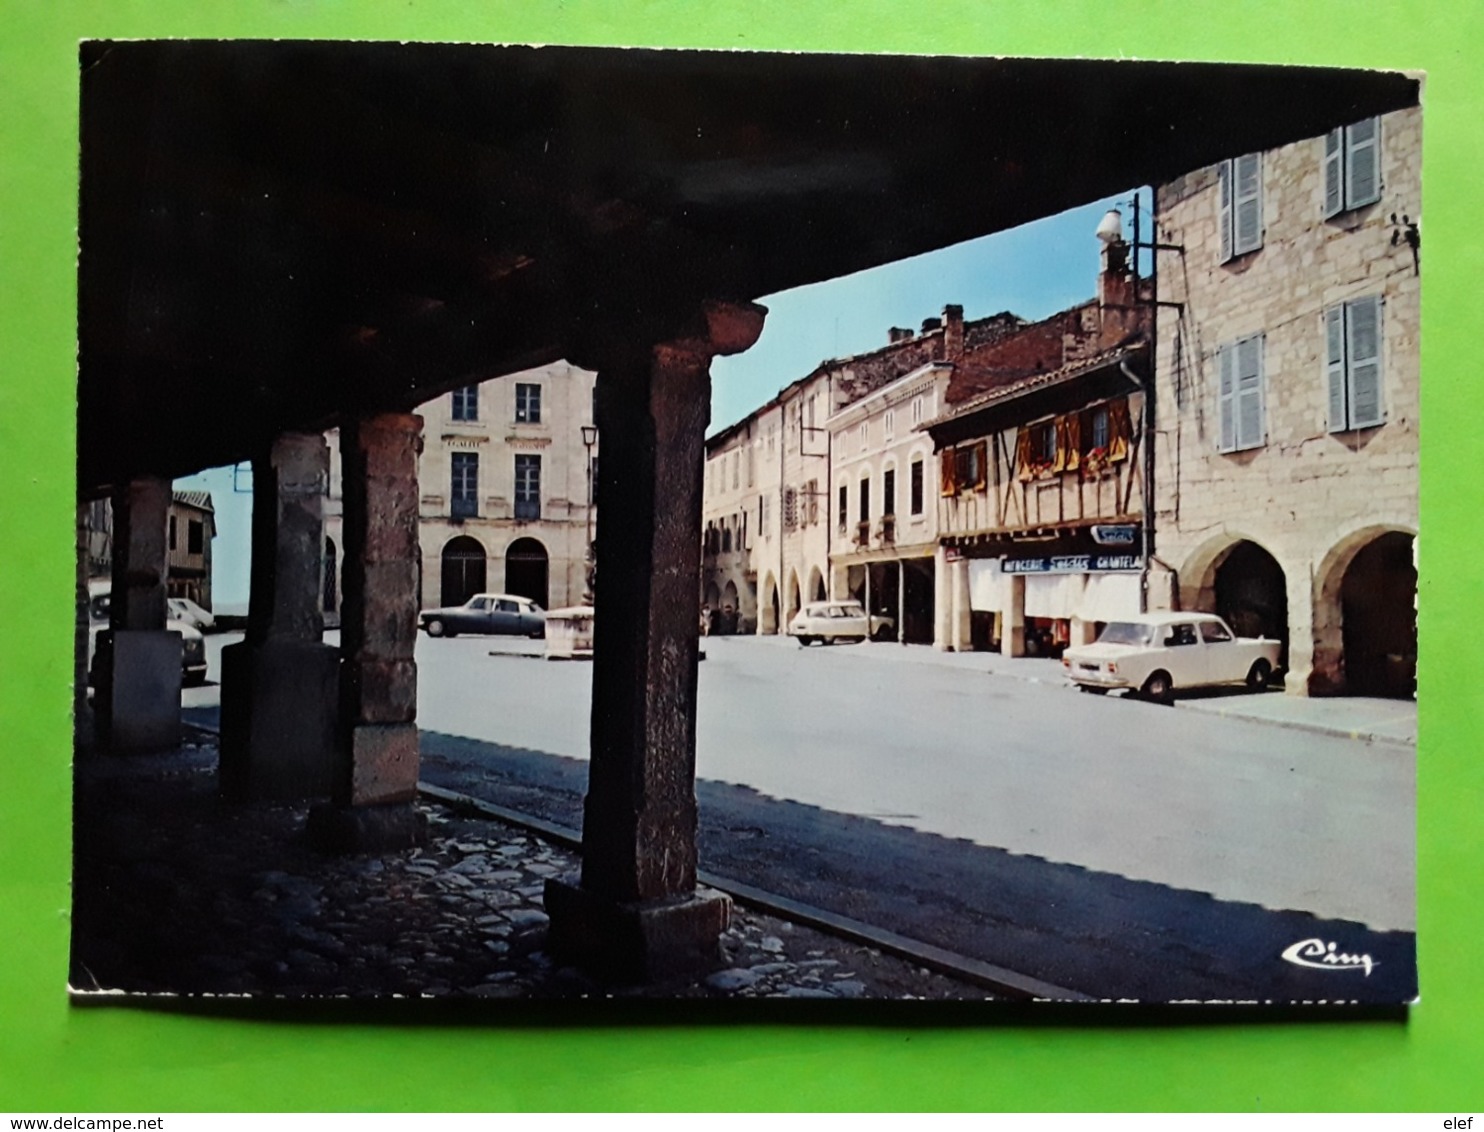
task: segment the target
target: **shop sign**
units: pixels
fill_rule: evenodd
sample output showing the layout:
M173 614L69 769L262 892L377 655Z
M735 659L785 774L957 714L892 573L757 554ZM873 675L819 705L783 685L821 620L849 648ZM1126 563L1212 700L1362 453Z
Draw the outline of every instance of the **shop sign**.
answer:
M1011 559L1005 559L1002 565L1002 572L1006 574L1052 574L1137 571L1142 567L1139 555L1094 554Z
M1136 543L1138 536L1138 527L1131 524L1120 524L1116 525L1092 525L1091 530L1092 538L1099 546L1131 546Z

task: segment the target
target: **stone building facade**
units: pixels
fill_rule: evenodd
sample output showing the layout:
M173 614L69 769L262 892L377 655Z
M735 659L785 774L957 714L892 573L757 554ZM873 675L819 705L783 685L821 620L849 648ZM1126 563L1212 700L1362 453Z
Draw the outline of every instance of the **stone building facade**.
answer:
M1024 321L1006 311L966 323L960 306L949 306L943 316L924 320L920 333L892 327L886 345L864 353L826 361L740 421L714 435L707 441L703 503L703 557L700 589L702 606L724 610L735 591L738 631L766 634L781 632L806 601L865 594L864 559L833 572L831 564L838 535L838 489L831 421L839 412L906 376L960 360L1022 326ZM895 609L901 594L896 549L878 554L882 593L871 600L874 610ZM908 404L899 436L893 438L893 460L911 457L894 449L913 427ZM877 428L884 427L884 413L897 409L882 402L867 411L881 413ZM911 584L919 609L925 600L918 579ZM867 507L879 525L879 497ZM844 457L853 464L861 453L858 444ZM847 492L859 492L860 468L853 469L857 484ZM902 480L901 492L910 491L910 479ZM910 458L900 472L910 476ZM884 470L873 464L871 476Z
M548 609L580 604L588 596L588 548L596 518L590 494L598 447L585 444L584 425L596 441L593 404L594 374L561 361L533 370L459 389L417 407L424 422L419 467L420 604L424 607L456 605L478 592L505 592L526 596ZM343 543L341 524L341 468L338 435L331 433L330 495L326 508L326 611L338 609L338 552Z
M1418 444L1420 271L1415 222L1420 215L1421 109L1416 107L1346 125L1325 135L1193 171L1156 189L1156 212L1161 243L1159 285L1160 310L1157 337L1160 438L1156 473L1158 557L1167 570L1161 603L1223 613L1242 634L1264 633L1284 640L1287 692L1411 695L1414 687Z
M935 619L934 556L937 544L936 467L930 438L917 427L938 414L953 366L947 362L930 362L840 409L829 420L832 460L830 509L832 592L857 599L871 612L893 618L893 638L904 643L932 643ZM952 309L961 320L961 309Z

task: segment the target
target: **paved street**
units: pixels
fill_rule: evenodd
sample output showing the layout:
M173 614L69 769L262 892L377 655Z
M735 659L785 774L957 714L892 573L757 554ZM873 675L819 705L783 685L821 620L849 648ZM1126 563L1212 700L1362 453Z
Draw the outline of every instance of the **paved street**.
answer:
M1315 986L1287 987L1272 957L1299 938L1350 933L1401 976L1414 929L1413 749L1405 744L1348 739L1213 714L1078 694L1065 686L990 675L922 650L887 645L803 649L776 639L710 638L701 670L698 767L703 867L1078 989L1101 990L1109 967L1126 968L1118 994L1214 996L1226 988L1317 998L1344 993L1326 972ZM570 825L579 825L588 737L589 664L534 658L529 643L465 637L419 641L419 724L424 733L424 778ZM1175 984L1160 981L1171 966L1184 968Z

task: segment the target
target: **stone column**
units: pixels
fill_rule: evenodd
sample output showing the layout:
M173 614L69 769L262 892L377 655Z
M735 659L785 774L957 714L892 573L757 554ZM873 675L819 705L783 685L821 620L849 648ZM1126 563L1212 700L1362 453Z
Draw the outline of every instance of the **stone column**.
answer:
M598 554L589 790L585 801L582 874L546 882L552 953L611 979L647 981L720 963L720 935L729 922L730 902L725 895L696 888L695 732L698 642L696 583L700 565L703 440L709 414L711 356L745 350L762 330L762 307L717 305L707 308L705 334L606 359L597 369L597 416L604 447L597 488Z
M951 563L952 616L951 627L951 641L954 651L965 652L972 650L972 622L968 559L961 558Z
M952 604L951 573L952 565L947 556L947 548L940 544L934 549L934 648L940 651L949 651L952 647Z
M898 572L897 635L898 643L905 645L906 593L906 559L897 559Z
M169 480L143 476L120 487L113 495L113 553L109 629L99 632L95 657L95 714L99 740L113 751L122 752L171 748L179 744L182 649L181 633L166 629L167 525L172 492Z
M266 457L254 461L251 595L246 640L222 650L220 783L224 794L238 800L316 798L330 795L334 760L339 653L323 641L324 539L323 503L329 471L329 450L322 434L293 432L277 439Z
M335 852L386 851L422 842L426 825L414 807L419 769L414 651L417 631L419 552L418 460L423 419L413 414L388 413L343 424L341 431L343 482L343 585L338 733L331 802L310 811L310 837L321 848Z
M1025 576L1021 574L1010 575L1010 597L1009 608L1005 610L1001 636L1001 654L1012 657L1024 657L1025 650Z

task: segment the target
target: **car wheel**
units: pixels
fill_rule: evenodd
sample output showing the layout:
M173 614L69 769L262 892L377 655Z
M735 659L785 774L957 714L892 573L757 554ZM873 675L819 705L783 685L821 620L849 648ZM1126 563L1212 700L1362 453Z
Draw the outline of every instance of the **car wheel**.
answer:
M1091 686L1085 684L1081 684L1077 686L1081 692L1094 695L1105 695L1108 690L1107 688Z
M438 619L432 619L426 623L425 628L430 637L443 637L447 631L444 622Z
M1173 685L1170 676L1163 671L1157 671L1149 676L1143 685L1141 690L1143 695L1154 702L1168 705L1173 703Z
M796 638L801 648L807 648L812 642L812 638L806 635L800 635Z
M532 631L528 635L530 639L543 639L545 636L545 630L543 628Z
M1267 688L1272 675L1272 667L1264 657L1255 661L1246 677L1246 685L1251 692L1260 692Z

